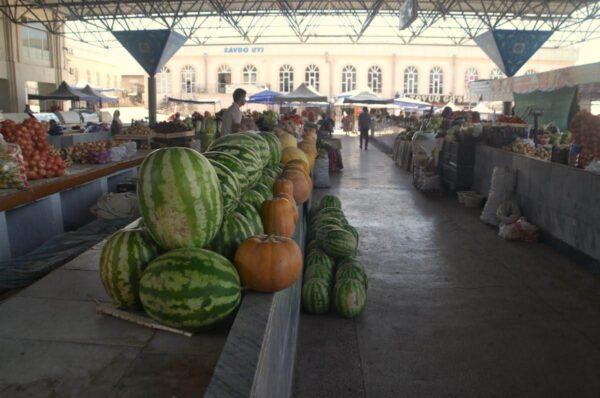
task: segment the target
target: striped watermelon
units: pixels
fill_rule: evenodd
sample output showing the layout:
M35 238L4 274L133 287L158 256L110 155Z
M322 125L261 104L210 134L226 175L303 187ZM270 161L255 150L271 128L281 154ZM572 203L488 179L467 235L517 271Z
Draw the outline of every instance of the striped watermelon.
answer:
M333 217L328 217L321 220L318 220L312 225L307 234L307 241L311 241L317 238L317 236L319 229L324 228L335 227L344 228L345 225L343 221L337 218Z
M241 298L241 289L239 276L233 264L221 255L207 250L194 248L186 248L171 251L157 258L149 264L141 279L139 294L144 309L150 317L167 326L189 330L196 330L205 329L228 317L239 305Z
M352 262L345 262L343 266L338 267L337 271L335 275L335 280L339 281L346 278L359 280L362 283L366 290L368 287L368 281L367 276L361 264L357 260L353 260L358 263L358 265Z
M258 211L252 204L244 202L239 202L236 211L244 216L250 223L252 227L253 231L253 235L260 235L264 234L264 231L262 221L260 215Z
M222 144L214 149L229 154L233 156L242 162L243 166L247 173L249 181L249 186L252 186L257 183L261 176L262 172L262 163L259 157L259 153L253 152L253 149L240 145L228 144L230 145Z
M137 192L140 211L145 224L153 238L162 247L168 250L185 247L203 247L210 243L219 229L223 216L223 206L219 180L213 167L205 157L193 149L185 148L165 148L154 151L146 157L140 168Z
M258 211L262 205L262 204L265 200L262 195L258 192L254 190L246 190L242 195L240 201L244 202L249 203L254 206Z
M263 169L263 174L266 174L273 178L274 181L278 176L280 173L275 169L271 167L268 167Z
M351 318L357 316L363 311L366 301L366 292L362 283L358 280L345 278L336 282L334 289L334 301L335 307L339 314L347 318Z
M315 278L319 278L325 280L329 286L333 283L334 279L333 269L326 264L320 263L316 263L309 266L307 266L305 270L304 277L305 280L309 280Z
M318 211L311 219L311 223L313 223L320 218L332 216L345 220L346 218L343 211L341 209L333 207L329 207L327 208L323 208Z
M238 159L231 155L223 152L205 152L203 155L208 159L219 163L228 168L236 177L239 183L242 190L245 190L250 184L247 171L246 170L243 163Z
M265 200L271 200L273 197L272 189L265 185L266 184L258 183L253 188L253 190L258 192L264 199Z
M336 226L321 227L317 232L316 240L318 245L325 253L334 258L342 258L356 255L357 249L357 244L356 239L352 233L346 230Z
M306 255L305 261L305 265L307 268L315 264L322 264L326 266L333 272L335 267L335 263L332 258L319 249L315 249Z
M305 248L305 256L311 255L310 254L311 252L315 250L320 250L317 246L317 242L314 240L310 241L309 242Z
M357 231L354 227L349 224L347 224L343 226L344 229L348 231L355 237L357 245L357 249L358 248L359 242L359 235Z
M275 177L271 176L270 174L265 171L268 169L264 169L260 181L259 179L259 184L262 184L266 186L272 194L272 192L275 180Z
M321 200L319 204L319 208L321 209L331 207L337 208L341 209L342 205L340 200L337 196L329 195L325 195Z
M263 168L267 166L271 159L270 151L270 147L266 139L257 132L246 131L245 134L246 134L253 138L258 145L260 152L260 156L262 163Z
M330 288L327 282L318 278L314 278L304 282L302 290L302 305L306 312L312 314L320 314L327 313L330 308Z
M112 299L115 306L127 309L139 308L140 304L138 292L140 279L143 271L149 262L158 256L160 249L145 230L141 229L119 230L107 240L101 252L99 268L102 282L107 293Z
M234 173L228 168L222 164L214 160L209 159L216 172L220 182L224 211L227 212L232 211L237 206L237 202L241 195L241 190L239 182Z
M239 145L250 149L254 154L259 155L261 149L259 144L253 137L248 135L244 133L235 133L222 136L217 139L210 145L209 150L219 150L215 149L221 146L228 145Z
M237 212L233 212L226 215L225 216L220 230L215 237L211 244L211 249L220 254L232 260L240 243L253 235L254 228L250 222L241 214Z
M275 134L268 132L261 132L260 134L267 142L269 146L270 158L269 165L274 166L278 165L281 161L281 154L282 150L280 141Z

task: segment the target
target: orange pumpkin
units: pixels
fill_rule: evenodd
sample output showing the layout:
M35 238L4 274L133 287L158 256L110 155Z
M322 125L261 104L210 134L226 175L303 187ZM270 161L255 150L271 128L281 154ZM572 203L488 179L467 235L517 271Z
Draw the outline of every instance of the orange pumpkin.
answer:
M284 289L294 284L300 276L302 268L302 254L300 248L292 239L276 236L259 235L250 238L241 243L235 254L234 263L238 271L243 286L256 291L265 292L276 292Z
M293 196L293 182L290 180L282 177L278 177L275 181L274 183L273 190L273 194L276 195L283 193L285 193Z
M289 179L293 182L294 188L294 192L293 196L297 204L302 204L308 200L310 196L312 188L312 183L310 177L306 175L303 171L293 168L284 170L282 177Z
M278 197L284 198L289 201L292 205L295 211L294 214L294 220L296 223L299 219L299 214L296 202L293 196L293 191L291 194L286 192L282 193L280 193L275 195L274 197L280 198ZM293 189L293 184L292 187Z
M275 235L291 238L294 234L296 225L295 218L295 208L289 200L283 197L274 197L273 199L264 201L261 207L260 212L262 222L265 233Z
M309 156L316 156L317 152L316 146L314 142L306 141L308 140L304 140L299 143L298 144L298 148L302 150L304 152Z
M284 169L295 168L297 168L301 170L307 175L309 175L310 171L305 162L298 160L292 160L285 165Z

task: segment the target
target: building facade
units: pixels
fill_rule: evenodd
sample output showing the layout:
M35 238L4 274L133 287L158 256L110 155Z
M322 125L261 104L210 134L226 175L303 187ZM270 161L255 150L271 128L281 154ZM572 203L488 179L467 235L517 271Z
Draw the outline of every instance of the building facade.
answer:
M500 71L479 48L473 46L451 47L438 46L310 45L291 45L201 47L191 46L182 47L157 76L157 89L159 98L167 96L182 98L220 98L226 105L230 100L232 91L238 87L244 87L250 94L267 88L278 92L289 92L302 83L307 83L316 88L319 92L332 98L344 92L359 89L370 89L384 98L406 96L431 101L444 101L465 102L469 81L504 77ZM578 57L578 49L542 49L522 68L521 73L535 73L574 65Z

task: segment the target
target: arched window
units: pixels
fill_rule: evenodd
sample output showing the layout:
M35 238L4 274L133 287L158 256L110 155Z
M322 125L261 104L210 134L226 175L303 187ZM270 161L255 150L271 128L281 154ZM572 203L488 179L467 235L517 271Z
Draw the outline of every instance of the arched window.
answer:
M318 92L319 88L319 68L315 65L309 65L305 70L305 83L310 86L314 87Z
M418 72L416 68L412 66L408 66L404 71L404 94L418 94Z
M293 91L294 79L294 72L293 68L289 65L283 65L279 71L280 91L285 93Z
M219 68L218 73L218 92L221 93L225 93L226 91L226 87L231 84L231 71L230 67L226 65L223 65Z
M156 80L157 94L163 95L167 95L170 91L170 79L171 81L170 69L167 67L163 67L156 75Z
M243 83L247 85L255 85L257 82L257 69L255 66L251 65L246 65L243 70Z
M537 73L534 69L529 69L523 74L526 76L533 75Z
M497 80L503 78L503 72L498 68L494 68L490 73L490 79L493 80Z
M377 66L371 66L368 71L368 85L371 90L376 93L382 93L382 73L381 69Z
M181 74L182 82L182 92L186 94L192 94L195 90L195 69L191 66L187 65L183 67Z
M430 70L429 87L429 94L443 94L443 70L439 67L435 67Z
M346 92L351 91L356 89L356 68L350 65L348 65L343 68L342 73L342 92Z
M465 75L465 91L468 91L469 87L469 84L474 81L478 80L479 76L478 70L475 68L471 67L466 70Z

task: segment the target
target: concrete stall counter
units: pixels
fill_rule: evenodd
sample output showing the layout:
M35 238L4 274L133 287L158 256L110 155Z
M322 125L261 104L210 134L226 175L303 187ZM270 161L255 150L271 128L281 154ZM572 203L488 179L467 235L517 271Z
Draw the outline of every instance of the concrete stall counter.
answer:
M600 207L596 204L600 203L600 175L580 169L525 156L500 149L478 144L476 151L474 189L486 197L489 191L494 167L508 166L517 172L517 184L516 191L523 215L544 232L552 237L565 243L595 260L600 262Z

